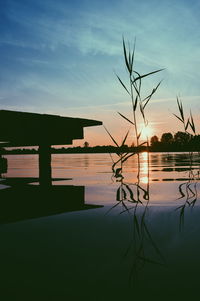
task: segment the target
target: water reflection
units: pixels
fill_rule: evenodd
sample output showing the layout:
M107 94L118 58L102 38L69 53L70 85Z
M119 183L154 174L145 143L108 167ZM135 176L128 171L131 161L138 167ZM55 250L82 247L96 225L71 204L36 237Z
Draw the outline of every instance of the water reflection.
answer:
M180 213L180 217L179 228L181 231L184 225L185 211L186 210L189 208L193 208L195 205L198 199L198 189L197 185L199 184L200 177L199 179L199 169L196 173L196 169L198 168L193 168L193 165L190 157L190 168L188 171L188 177L187 181L180 184L178 188L179 190L180 196L178 199L182 201L182 204L175 210L178 210Z
M3 179L2 184L5 185L4 189L0 189L0 196L1 200L0 205L0 224L10 223L18 221L43 217L69 212L75 211L86 210L103 207L104 206L89 204L85 204L85 186L59 185L54 185L50 187L46 188L39 185L29 185L32 184L37 184L38 178L6 178L8 179Z
M165 294L171 294L167 299L185 300L179 296L185 297L186 290L192 299L195 286L198 291L199 271L199 260L200 242L199 238L200 224L199 194L195 202L195 188L199 192L198 161L193 172L196 176L194 180L190 179L189 170L175 171L177 158L182 169L181 154L149 154L149 174L142 161L144 157L140 157L141 172L139 178L137 170L137 156L130 157L130 161L125 161L122 172L116 170L121 166L116 166L111 182L110 157L106 154L88 156L88 170L84 169L83 155L73 156L58 156L54 162L54 174L57 178L66 176L74 179L68 181L70 185L85 186L86 197L84 203L104 205L102 209L70 213L67 217L63 215L51 218L35 219L30 221L1 226L1 247L0 254L3 262L1 266L4 277L4 283L7 282L7 294L14 285L19 288L19 294L26 291L26 298L32 294L35 300L40 300L41 296L33 295L39 291L48 295L50 300L54 295L58 299L59 293L72 300L93 300L98 292L99 300L131 300L136 297L143 300L142 295L146 293L145 300L160 293L158 300L163 300ZM18 203L13 201L12 205L22 216L23 206L28 210L29 203L38 210L42 205L37 196L37 192L33 193L35 200L29 201L30 189L21 209L17 210ZM73 192L68 200L66 191L61 197L58 191L52 194L52 204L54 198L65 206L66 199L73 204ZM13 189L13 193L26 184L23 179L18 179L17 188L10 182ZM35 181L35 171L32 172L30 181ZM14 173L20 172L19 168L16 163ZM141 180L142 176L147 177L147 183ZM27 283L24 283L24 275L27 275ZM6 195L2 195L1 201L5 200ZM185 205L184 210L176 208ZM163 171L163 168L170 168L171 170ZM48 205L44 195L44 204ZM130 296L125 295L129 289ZM111 206L112 210L107 212ZM11 177L11 168L9 173Z
M165 258L160 250L159 243L155 240L151 231L151 223L148 222L148 215L150 204L150 162L154 164L159 162L162 172L165 172L169 174L178 172L185 173L185 178L170 178L154 179L154 181L182 181L182 183L177 186L178 193L181 195L176 199L182 204L176 206L174 210L178 212L178 217L179 231L183 230L185 215L187 209L192 209L196 205L198 198L199 170L199 158L198 154L174 154L161 156L162 160L156 160L154 155L150 158L154 159L150 161L149 157L149 153L135 154L137 157L137 168L134 169L137 174L133 179L137 178L137 182L126 182L126 177L123 173L123 164L122 160L117 160L112 166L113 176L119 184L116 193L116 203L108 212L108 213L116 207L121 205L121 214L127 213L131 221L131 230L133 234L130 244L125 253L126 257L130 257L132 264L130 274L131 283L135 283L146 264L152 264L165 266L166 262ZM170 167L163 167L166 163L170 165ZM177 168L174 166L181 166Z
M2 156L0 153L0 179L3 175L3 174L7 173L8 166L7 161L7 159L3 157Z
M114 161L112 166L113 176L117 182L120 182L119 186L116 192L116 199L117 203L108 211L108 213L112 210L117 206L121 205L122 209L121 214L127 213L132 220L132 231L133 235L130 244L127 249L126 253L126 257L131 256L132 264L130 274L130 284L135 283L135 280L137 280L139 272L143 269L146 263L157 264L164 264L164 258L152 236L146 218L148 212L148 208L150 199L149 194L149 153L143 153L141 154L135 154L137 157L137 182L133 183L126 183L123 174L123 156L115 162ZM155 253L153 258L149 256L146 250L145 246L147 242L151 245L151 247Z

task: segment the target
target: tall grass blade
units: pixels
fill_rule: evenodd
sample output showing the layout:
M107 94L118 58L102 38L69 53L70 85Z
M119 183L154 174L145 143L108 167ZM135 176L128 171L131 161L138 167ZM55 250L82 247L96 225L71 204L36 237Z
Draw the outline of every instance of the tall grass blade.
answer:
M164 70L165 69L160 69L155 71L142 75L141 75L135 78L133 82L135 82L143 78L148 76L159 72Z
M139 93L140 93L141 87L141 75L136 71L133 72L135 73L139 76L137 77L139 81L138 88ZM137 80L136 82L135 77L132 82L132 84L136 86L137 88Z
M133 125L135 124L129 119L119 112L117 113L126 120Z
M132 71L132 66L133 68L132 63L131 53L129 49L129 62L130 72L131 75Z
M144 112L144 109L141 102L140 104L140 109L144 122L146 120Z
M128 132L127 132L121 145L121 147L123 147L125 143L129 133L129 129Z
M138 141L142 133L142 131L140 131L137 137Z
M140 100L140 91L136 84L137 83L132 82L134 81L132 79L131 83L133 87L139 98Z
M120 76L116 75L119 81L125 90L126 90L129 95L131 95L129 91L128 90L125 85L119 77Z
M123 37L123 43L124 57L126 66L130 74L131 74L131 66L130 68L127 56L127 52L125 42Z
M173 113L173 115L183 123L184 122L180 117Z
M180 102L177 96L177 102L180 114L183 122L184 122L185 119L184 116L183 108L181 100Z
M147 100L146 101L144 105L143 108L144 109L153 95L156 91L160 85L162 81L160 81L157 86L153 89L150 95L146 97L143 101Z
M195 126L193 118L191 111L190 112L190 120L191 118L190 126L194 134L196 134Z
M141 98L141 80L139 80L139 83L135 82L135 78L134 77L132 81L131 82L131 83L133 86L133 87L137 94L140 100ZM139 76L137 77L140 77L140 74L136 71L133 72L135 73Z
M185 127L185 131L187 131L189 124L190 126L190 121L188 117L188 119Z
M132 71L133 69L134 58L135 52L136 42L136 38L135 37L133 48L131 61Z
M117 147L119 147L119 145L118 144L109 132L106 128L105 125L104 127L106 131L109 135L112 140Z
M134 111L136 111L137 107L138 99L139 91L138 94L135 99L134 106Z

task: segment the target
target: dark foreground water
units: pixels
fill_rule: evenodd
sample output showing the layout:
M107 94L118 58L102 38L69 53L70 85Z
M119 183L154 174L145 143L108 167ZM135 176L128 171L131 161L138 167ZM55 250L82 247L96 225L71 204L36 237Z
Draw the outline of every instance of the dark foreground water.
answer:
M13 198L5 212L1 212L0 239L1 295L3 300L134 300L152 298L159 300L181 300L199 298L200 266L200 246L199 167L200 161L197 153L193 158L193 167L192 172L188 154L177 153L173 154L158 153L150 154L150 159L144 152L140 157L140 173L138 178L137 157L129 158L124 167L124 180L116 182L116 178L112 176L112 158L108 154L52 155L53 178L69 178L65 180L52 182L58 188L43 196L34 184L33 189L17 188L8 196ZM7 178L13 177L30 178L38 177L37 155L9 156L9 171L2 177ZM5 190L9 183L2 179L0 188ZM4 193L1 198L1 203L6 203L8 194ZM71 185L65 191L61 185Z

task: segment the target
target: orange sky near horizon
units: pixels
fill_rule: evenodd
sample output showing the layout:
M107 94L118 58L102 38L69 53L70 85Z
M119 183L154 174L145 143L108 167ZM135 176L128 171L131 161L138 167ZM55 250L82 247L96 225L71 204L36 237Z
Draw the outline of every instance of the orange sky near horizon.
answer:
M148 121L148 124L151 130L149 134L149 138L155 135L160 139L163 133L170 132L174 135L178 131L184 131L183 127L181 123L173 114L179 115L177 104L175 96L174 99L152 100L152 102L149 106L146 112L146 117ZM134 129L129 123L120 116L117 112L120 112L131 120L132 115L131 108L131 104L125 102L124 105L122 104L114 106L107 111L105 111L101 108L96 108L88 109L88 114L81 117L88 118L102 121L104 125L119 144L122 142L128 130L130 130L129 135L127 139L127 144L131 145L133 140L135 140L135 136ZM89 127L84 129L84 139L80 140L74 140L72 147L73 146L82 146L85 141L89 142L90 146L101 145L115 145L111 139L106 131L103 126L98 126L96 127ZM184 98L181 98L183 105L186 118L189 117L190 112L190 108L193 114L196 127L198 132L199 128L198 119L200 119L200 104L194 101L194 105L190 107L188 99ZM142 126L143 128L143 123L139 121L138 126L139 130ZM141 141L144 141L144 137L141 136ZM77 113L81 114L81 112L77 112Z

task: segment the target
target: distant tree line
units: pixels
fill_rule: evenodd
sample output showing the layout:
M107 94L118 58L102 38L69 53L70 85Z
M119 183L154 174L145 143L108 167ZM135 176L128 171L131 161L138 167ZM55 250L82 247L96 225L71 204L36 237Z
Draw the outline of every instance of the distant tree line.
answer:
M157 136L155 136L151 137L150 142L150 150L153 151L200 151L200 135L196 135L194 136L188 133L179 131L173 135L172 133L168 132L167 133L163 133L160 140Z
M87 141L84 142L82 148L81 146L73 147L51 148L51 153L110 153L114 153L137 152L146 151L148 150L153 152L180 151L200 151L200 135L196 135L194 136L188 133L179 131L173 135L171 132L163 133L160 139L155 135L151 137L149 147L143 145L138 148L134 147L133 142L131 146L125 145L118 147L110 145L98 146L90 147ZM25 148L17 149L12 149L6 150L8 149L0 148L0 154L37 154L39 150L35 149L29 149Z

